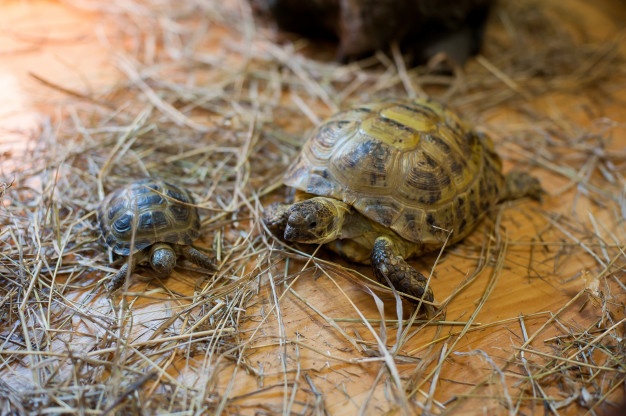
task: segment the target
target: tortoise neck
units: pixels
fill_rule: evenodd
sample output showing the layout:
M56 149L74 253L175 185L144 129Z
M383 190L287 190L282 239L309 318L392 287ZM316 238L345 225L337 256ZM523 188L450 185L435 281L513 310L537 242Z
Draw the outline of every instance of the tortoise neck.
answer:
M343 233L347 226L350 227L349 221L350 222L355 211L347 204L342 201L332 198L324 198L324 200L328 205L332 206L331 210L333 211L333 225L326 237L324 243L336 240L338 238L344 238Z
M371 221L353 208L346 204L344 204L346 208L345 212L343 214L343 222L340 234L338 237L342 239L350 239L359 236L372 229L371 225Z

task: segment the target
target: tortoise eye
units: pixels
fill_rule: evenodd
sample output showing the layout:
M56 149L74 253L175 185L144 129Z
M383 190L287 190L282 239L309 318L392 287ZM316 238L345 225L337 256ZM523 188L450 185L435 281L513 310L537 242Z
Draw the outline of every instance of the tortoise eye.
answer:
M313 228L317 227L318 223L317 222L317 218L313 213L309 213L305 218L305 222L308 226L309 228Z

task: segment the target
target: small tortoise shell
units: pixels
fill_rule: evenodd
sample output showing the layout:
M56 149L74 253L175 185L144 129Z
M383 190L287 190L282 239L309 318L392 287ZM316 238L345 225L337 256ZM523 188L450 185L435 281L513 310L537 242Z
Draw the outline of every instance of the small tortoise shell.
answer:
M197 208L191 205L195 202L188 191L165 181L150 179L146 179L131 183L109 194L102 203L97 213L101 233L106 243L117 254L127 256L131 254L131 243L134 243L132 252L137 252L159 242L183 245L189 245L200 236L200 222ZM180 200L183 204L175 202Z

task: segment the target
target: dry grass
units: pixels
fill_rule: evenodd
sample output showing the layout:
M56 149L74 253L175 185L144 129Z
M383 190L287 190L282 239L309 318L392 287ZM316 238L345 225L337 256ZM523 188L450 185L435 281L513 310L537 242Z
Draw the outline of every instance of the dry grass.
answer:
M499 7L484 54L451 77L433 73L427 67L407 68L399 52L343 66L306 58L309 48L304 42L276 44L271 31L256 25L246 1L162 2L158 1L114 2L99 11L116 28L108 33L112 59L124 80L98 92L71 91L49 79L38 78L42 85L65 93L68 105L41 127L25 153L11 155L17 167L0 177L0 412L10 414L255 414L426 413L440 414L467 411L503 413L597 414L609 410L624 394L626 235L626 130L622 120L611 120L601 109L616 104L623 106L626 65L619 49L622 34L600 43L560 16L526 5ZM341 107L392 95L413 96L424 91L448 102L494 136L509 165L534 170L550 193L542 205L527 203L505 206L470 239L442 256L428 256L421 265L437 275L453 274L450 292L435 292L443 308L429 320L403 308L399 298L370 279L369 269L349 265L311 248L285 246L263 230L259 220L264 203L287 196L279 177L299 149L302 132ZM94 211L105 193L131 180L148 176L174 180L192 190L203 217L203 239L196 244L214 254L221 268L214 276L183 265L168 280L142 279L147 269L135 274L123 296L107 297L102 284L114 269L98 239ZM491 316L489 305L514 273L526 276L528 292L548 285L569 300L503 316ZM511 115L503 121L485 119L503 108ZM580 101L574 115L570 108L572 95ZM98 2L76 4L84 8L102 8Z

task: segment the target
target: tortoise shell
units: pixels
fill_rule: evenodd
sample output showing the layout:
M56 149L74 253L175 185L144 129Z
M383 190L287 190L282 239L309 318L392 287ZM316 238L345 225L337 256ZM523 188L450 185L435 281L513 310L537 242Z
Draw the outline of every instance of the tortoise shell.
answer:
M490 139L473 131L452 112L441 104L430 99L423 98L412 101L390 101L359 106L335 115L315 129L304 145L300 154L288 170L284 179L285 184L313 195L336 198L343 201L371 220L390 228L406 240L428 244L441 244L452 232L449 243L462 239L487 209L496 203L504 185L504 178L501 172L501 161L495 152Z
M109 194L103 201L97 213L101 233L106 243L117 254L126 256L131 254L131 243L133 243L133 253L142 250L158 242L183 245L189 245L200 236L200 222L197 208L193 206L193 198L187 190L167 182L153 179L146 179L131 183Z

